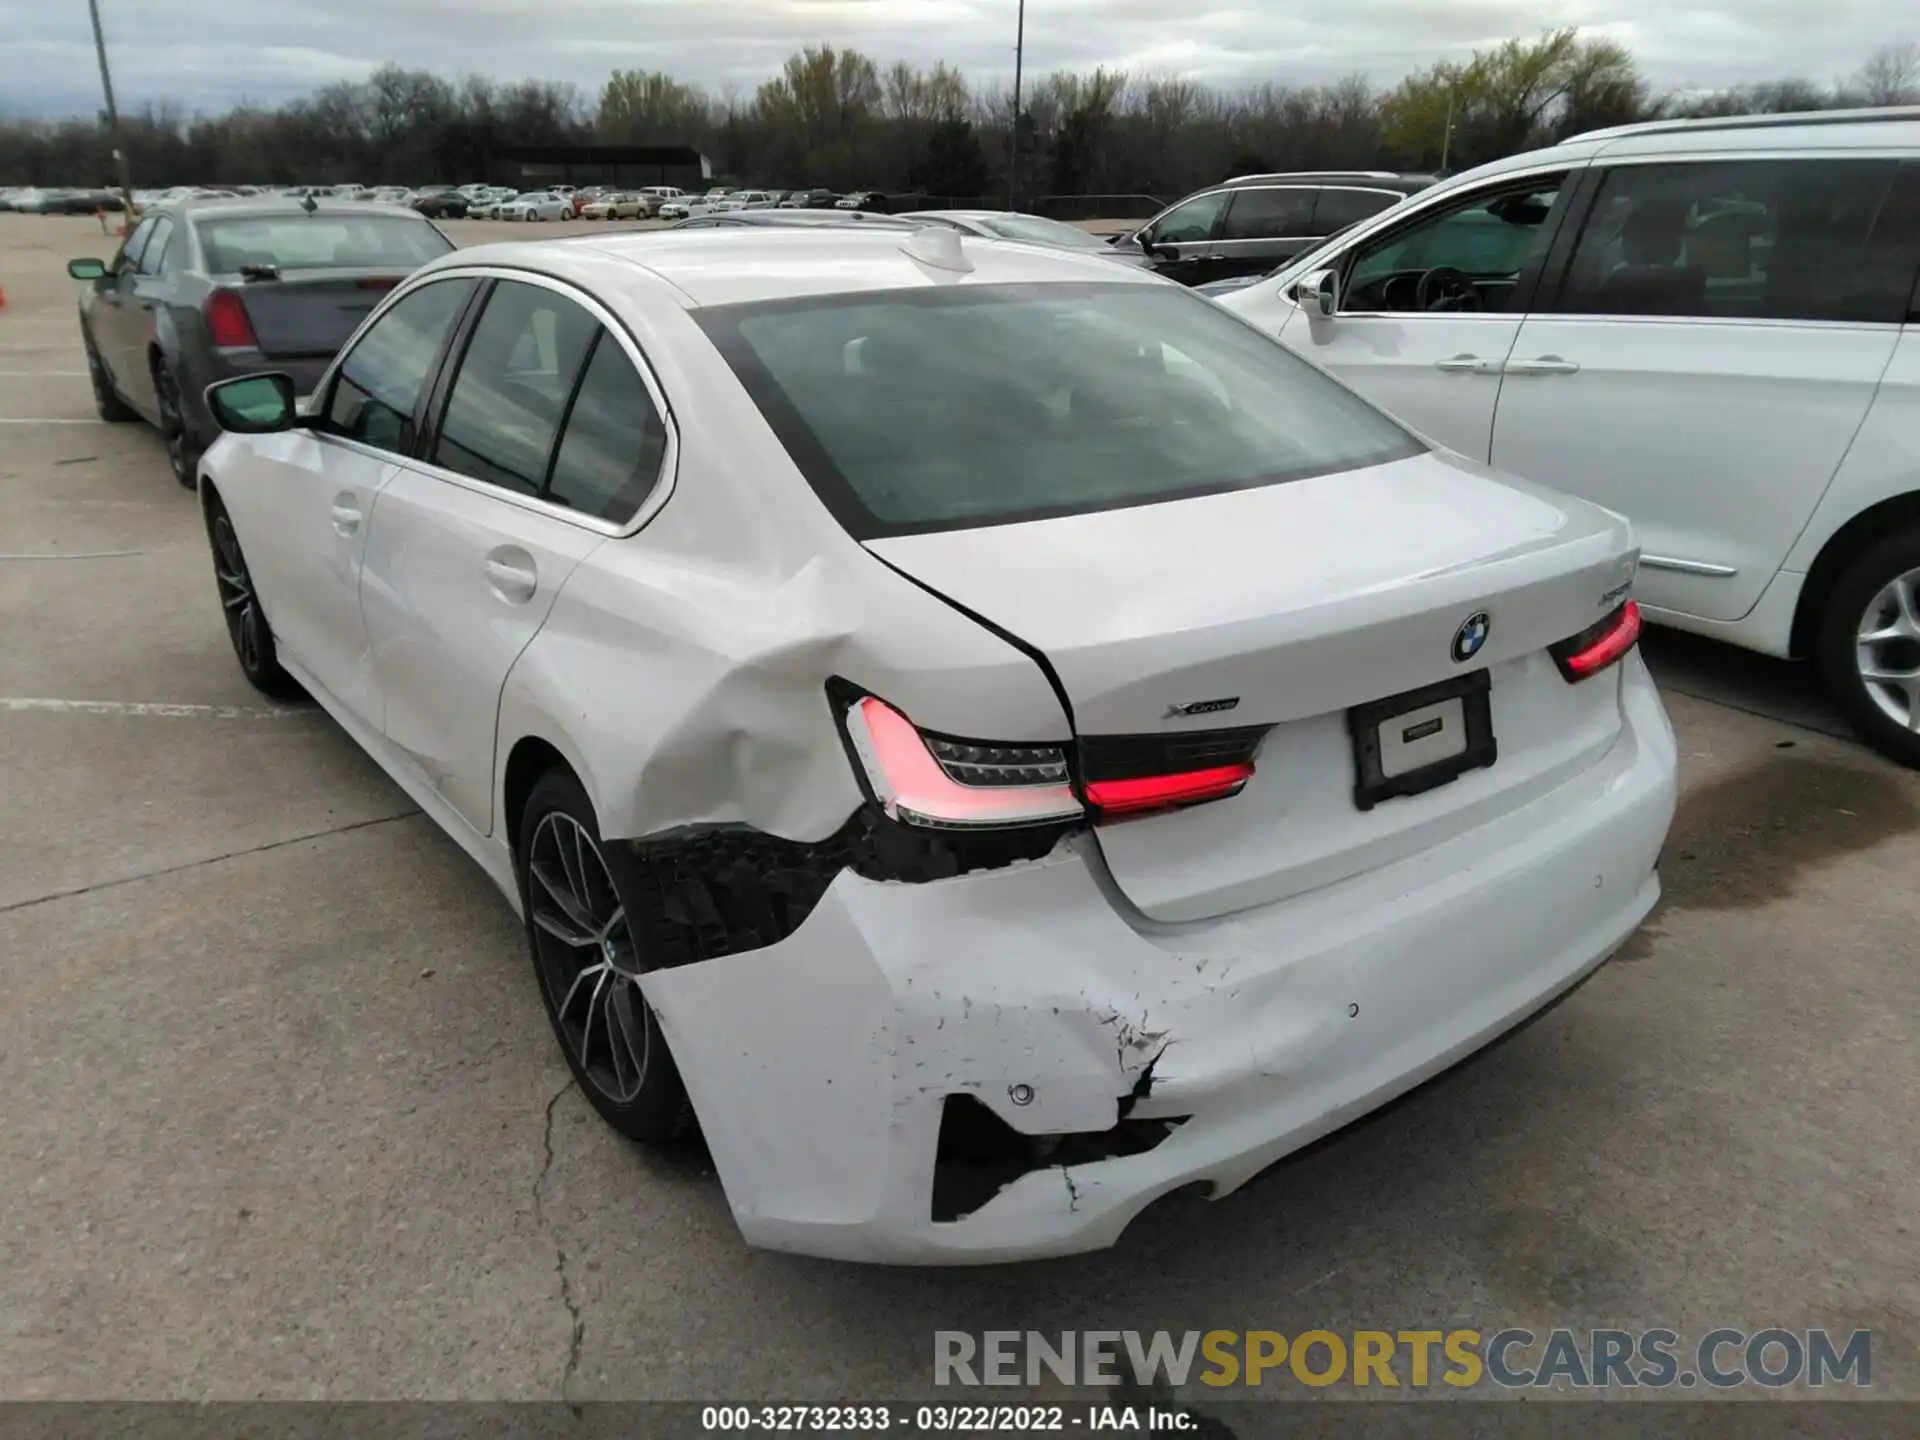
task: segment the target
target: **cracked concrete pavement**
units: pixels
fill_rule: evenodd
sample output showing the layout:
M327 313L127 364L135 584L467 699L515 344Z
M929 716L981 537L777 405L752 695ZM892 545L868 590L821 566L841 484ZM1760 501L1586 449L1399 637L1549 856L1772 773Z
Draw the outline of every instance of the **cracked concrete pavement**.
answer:
M1399 1104L1281 1164L1236 1196L1212 1206L1186 1196L1148 1212L1113 1253L1041 1265L952 1272L865 1269L745 1250L700 1147L644 1151L607 1131L567 1079L513 917L485 879L322 714L281 714L245 686L226 646L196 513L143 426L0 425L0 552L99 557L0 563L0 1095L0 1397L869 1399L927 1392L934 1330L1663 1324L1694 1335L1721 1323L1875 1328L1881 1393L1920 1396L1920 1119L1916 1119L1920 783L1844 741L1795 672L1661 635L1648 643L1682 739L1684 796L1666 867L1668 901L1627 951L1561 1007ZM11 369L79 369L63 258L102 249L83 222L0 215L0 340ZM0 417L86 418L85 378L0 379Z

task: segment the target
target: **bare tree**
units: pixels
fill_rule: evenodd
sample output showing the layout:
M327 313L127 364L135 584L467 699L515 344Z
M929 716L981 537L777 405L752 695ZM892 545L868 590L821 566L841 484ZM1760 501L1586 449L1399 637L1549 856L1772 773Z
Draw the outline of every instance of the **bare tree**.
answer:
M1888 106L1920 103L1920 43L1908 42L1884 45L1874 53L1854 78L1851 88L1863 104L1870 106Z

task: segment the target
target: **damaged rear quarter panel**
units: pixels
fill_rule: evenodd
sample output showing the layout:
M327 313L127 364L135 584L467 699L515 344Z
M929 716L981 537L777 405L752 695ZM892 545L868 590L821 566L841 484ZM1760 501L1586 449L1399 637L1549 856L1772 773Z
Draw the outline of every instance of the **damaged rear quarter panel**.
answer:
M1071 733L1053 691L1031 658L870 556L826 511L716 351L684 312L656 304L649 318L661 334L640 336L666 391L680 435L679 468L672 497L640 533L600 545L566 582L545 625L517 662L503 690L496 747L496 785L517 740L537 735L573 759L607 838L652 838L686 827L736 823L799 842L823 840L843 825L862 799L824 690L835 674L882 695L927 729L1009 741L1061 741Z

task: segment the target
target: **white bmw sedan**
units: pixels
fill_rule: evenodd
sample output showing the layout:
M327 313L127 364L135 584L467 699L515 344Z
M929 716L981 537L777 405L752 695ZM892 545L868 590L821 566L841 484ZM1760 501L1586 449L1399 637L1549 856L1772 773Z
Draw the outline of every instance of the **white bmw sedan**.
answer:
M273 375L212 387L226 436L204 456L199 480L220 600L245 674L268 693L313 696L492 877L519 914L556 1038L587 1099L623 1135L665 1141L699 1123L745 1238L775 1248L878 1261L987 1261L1100 1248L1155 1198L1199 1181L1217 1194L1464 1057L1580 981L1627 938L1651 908L1675 795L1675 741L1635 644L1634 539L1621 519L1441 452L1238 318L1170 283L1090 257L937 231L847 230L620 235L462 250L417 272L366 321L302 411Z

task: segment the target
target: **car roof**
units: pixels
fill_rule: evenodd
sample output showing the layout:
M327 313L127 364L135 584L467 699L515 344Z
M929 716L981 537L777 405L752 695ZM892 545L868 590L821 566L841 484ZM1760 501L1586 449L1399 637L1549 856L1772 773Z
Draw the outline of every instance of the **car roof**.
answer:
M1119 266L1101 255L993 240L946 230L852 225L785 228L775 226L629 232L477 246L435 260L419 274L477 264L530 268L614 292L623 287L608 260L643 271L672 286L687 309L782 298L965 286L1043 282L1171 285L1148 270ZM955 254L967 268L958 271L924 257Z
M256 195L248 196L178 199L153 207L157 211L175 212L197 218L265 218L277 216L303 216L310 213L317 218L333 215L369 215L403 216L413 219L422 218L409 207L375 202L316 198L316 208L310 212L300 199Z
M840 227L910 230L918 227L910 223L913 217L875 216L856 211L797 208L792 210L718 211L681 222L688 230L749 226L792 229Z
M1711 135L1716 139L1726 138L1720 132L1768 132L1766 139L1775 145L1789 145L1800 139L1822 144L1844 144L1853 139L1872 144L1881 137L1874 133L1885 127L1910 145L1915 139L1910 127L1920 122L1920 106L1910 105L1823 111L1657 120L1599 129L1570 137L1571 141L1607 141L1644 137L1668 136L1676 148L1689 148L1695 137ZM1836 133L1836 127L1845 127L1845 133Z

